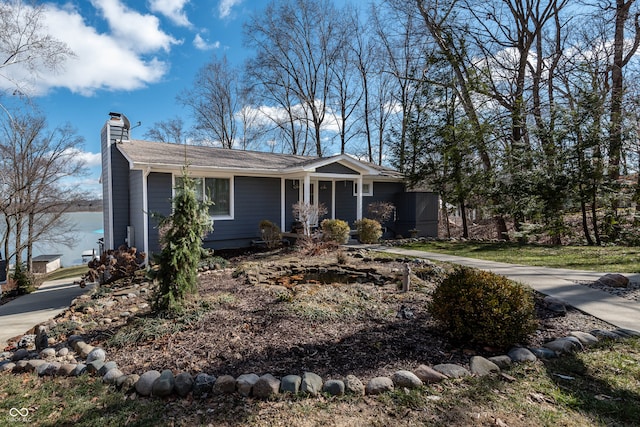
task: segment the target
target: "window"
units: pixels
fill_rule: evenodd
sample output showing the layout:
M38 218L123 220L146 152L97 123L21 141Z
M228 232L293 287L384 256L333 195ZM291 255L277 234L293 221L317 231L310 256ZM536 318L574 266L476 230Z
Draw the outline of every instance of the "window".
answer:
M373 196L373 182L363 182L362 184L363 190L362 195L365 196ZM354 181L354 196L358 196L358 183Z
M212 217L225 217L229 218L233 217L232 209L231 186L231 178L205 178L197 177L194 178L196 194L199 201L210 200L214 203L209 207L209 212ZM175 189L181 185L182 177L175 177Z

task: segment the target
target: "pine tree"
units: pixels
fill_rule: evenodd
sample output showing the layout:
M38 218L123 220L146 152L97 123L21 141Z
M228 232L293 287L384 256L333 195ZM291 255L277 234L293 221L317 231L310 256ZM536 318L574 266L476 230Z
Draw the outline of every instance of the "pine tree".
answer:
M173 213L169 216L160 219L160 228L165 231L161 238L162 250L157 259L159 267L154 278L160 283L155 296L155 308L164 311L179 311L187 294L197 294L197 270L202 252L202 240L205 234L213 230L213 224L209 214L209 207L212 202L197 200L195 181L189 176L187 167L185 166L181 177L175 190L176 195L173 200Z

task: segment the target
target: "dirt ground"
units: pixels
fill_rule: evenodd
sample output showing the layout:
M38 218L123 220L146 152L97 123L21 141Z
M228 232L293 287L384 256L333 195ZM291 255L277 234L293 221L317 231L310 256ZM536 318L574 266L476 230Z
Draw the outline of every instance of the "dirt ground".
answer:
M403 267L408 260L380 258L354 253L347 255L347 265L373 271L386 277L384 286L367 283L321 283L317 281L271 285L249 284L248 275L288 269L291 265L338 266L335 253L303 258L296 255L275 253L270 255L248 256L235 259L229 268L202 274L198 297L193 300L191 312L174 319L154 319L139 311L136 320L113 322L90 331L94 345L101 345L125 373L141 373L149 369L182 371L237 376L244 373L271 374L281 376L311 371L325 378L341 378L349 374L356 375L364 381L375 376L390 375L398 369L411 370L422 364L456 363L466 365L472 355L492 356L501 352L493 349L451 346L446 335L431 318L425 307L435 286L446 276L446 268L427 262L412 265L412 282L409 292L399 291ZM563 317L542 308L540 296L536 294L539 328L526 345L535 346L573 330L612 329L610 325L571 308ZM95 319L103 314L91 311ZM144 335L139 332L140 327L148 329Z

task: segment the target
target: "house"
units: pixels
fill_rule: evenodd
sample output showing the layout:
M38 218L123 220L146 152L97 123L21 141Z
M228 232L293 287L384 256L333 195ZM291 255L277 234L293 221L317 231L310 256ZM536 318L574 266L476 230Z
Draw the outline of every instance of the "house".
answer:
M422 236L437 236L437 197L430 193L411 193L406 191L402 176L396 171L370 163L359 161L347 155L316 157L224 149L220 148L142 141L129 138L130 123L122 113L111 113L101 133L103 203L104 221L104 249L115 249L123 244L148 253L160 252L160 247L157 221L151 214L169 215L172 209L171 200L176 182L181 177L183 165L188 164L189 175L196 180L198 191L212 199L214 203L210 208L215 230L204 239L205 247L217 249L244 247L259 236L258 223L266 219L278 224L283 231L290 231L295 222L291 207L300 200L313 204L320 202L327 208L327 214L319 219L332 218L346 220L351 226L356 220L366 217L368 203L376 201L390 201L397 207L396 217L385 224L391 234L409 235L409 229L419 229Z

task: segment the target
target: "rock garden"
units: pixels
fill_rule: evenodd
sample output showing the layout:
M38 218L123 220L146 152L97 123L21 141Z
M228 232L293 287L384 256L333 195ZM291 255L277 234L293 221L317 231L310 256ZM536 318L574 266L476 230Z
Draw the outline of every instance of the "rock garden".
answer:
M508 382L510 365L558 357L578 351L602 339L620 339L636 336L638 332L618 329L556 301L534 295L537 328L525 341L500 349L467 342L454 343L427 309L436 286L451 273L451 268L426 261L391 257L368 250L338 251L303 257L291 251L260 253L202 267L198 295L190 299L184 312L165 317L151 312L152 284L141 271L98 288L75 301L65 313L15 340L15 345L0 355L0 371L7 373L36 372L40 377L91 375L126 391L129 398L170 396L203 399L224 393L268 399L282 392L306 396L354 394L373 395L396 389L410 389L452 378L500 374Z

